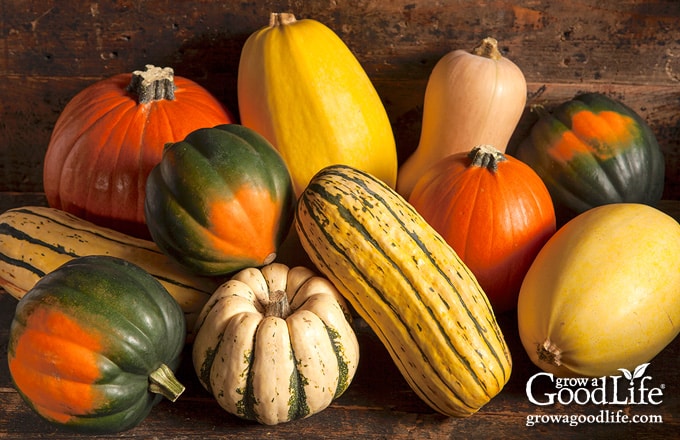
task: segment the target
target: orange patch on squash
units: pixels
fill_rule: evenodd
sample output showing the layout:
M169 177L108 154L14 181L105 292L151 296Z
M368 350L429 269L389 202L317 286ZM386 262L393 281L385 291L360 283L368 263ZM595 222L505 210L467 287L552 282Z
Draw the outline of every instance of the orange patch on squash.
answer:
M61 311L49 310L38 307L28 318L26 329L19 337L14 352L10 357L9 366L12 377L17 387L28 399L38 412L47 418L62 423L68 422L73 415L89 415L98 407L97 396L92 386L100 376L97 360L101 345L99 339Z
M560 138L550 149L550 154L558 160L566 162L581 154L589 154L604 160L611 158L618 153L617 148L621 145L630 145L634 137L638 135L635 129L635 123L632 118L612 111L603 111L599 113L595 113L588 111L580 111L572 117L572 131L565 131Z
M249 258L262 263L273 253L276 252L276 239L282 209L278 200L273 199L269 189L250 186L244 186L234 193L234 197L230 200L216 201L212 206L209 214L210 228L214 235L212 246L226 255Z

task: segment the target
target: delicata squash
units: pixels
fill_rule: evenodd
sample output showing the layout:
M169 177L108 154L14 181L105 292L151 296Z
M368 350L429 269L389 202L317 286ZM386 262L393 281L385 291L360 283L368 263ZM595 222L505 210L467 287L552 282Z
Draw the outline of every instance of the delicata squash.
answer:
M400 371L417 395L438 412L451 416L469 416L477 411L499 392L508 381L511 371L511 357L487 297L472 274L442 237L395 191L371 175L348 166L334 165L321 170L311 181L299 199L295 223L302 245L320 271L328 277L382 341Z

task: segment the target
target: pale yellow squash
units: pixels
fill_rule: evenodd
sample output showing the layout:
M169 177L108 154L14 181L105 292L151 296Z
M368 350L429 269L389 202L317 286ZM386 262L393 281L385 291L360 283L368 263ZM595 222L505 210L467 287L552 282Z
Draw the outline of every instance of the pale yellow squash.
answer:
M519 295L518 308L519 333L524 347L532 361L543 370L559 376L599 376L619 374L619 368L632 369L649 361L680 333L680 224L667 214L650 206L639 204L610 204L589 210L570 221L553 236L539 253L525 278Z
M508 144L525 107L527 90L525 78L519 67L499 52L496 39L486 37L473 51L455 50L444 55L433 68L427 83L424 100L421 134L417 148L399 169L397 187L398 193L407 198L421 175L431 166L446 156L457 153L467 152L479 145L491 145L501 152L505 152Z
M337 34L320 22L310 19L297 20L291 13L272 13L269 25L253 33L244 44L239 64L238 79L238 105L242 124L256 130L265 137L278 149L289 168L298 196L314 174L325 166L339 163L353 166L372 174L394 188L397 174L397 154L394 136L384 105L368 76L354 55Z

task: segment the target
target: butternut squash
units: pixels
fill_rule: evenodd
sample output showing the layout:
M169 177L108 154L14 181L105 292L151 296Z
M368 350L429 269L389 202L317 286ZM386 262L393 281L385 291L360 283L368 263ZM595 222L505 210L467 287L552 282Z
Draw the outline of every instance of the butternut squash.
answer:
M499 52L496 39L486 38L473 51L455 50L444 55L435 66L428 80L424 100L421 134L417 148L398 170L397 191L407 199L419 177L439 160L451 154L466 152L479 145L491 145L501 152L505 152L508 144L525 107L527 90L525 77L519 67Z

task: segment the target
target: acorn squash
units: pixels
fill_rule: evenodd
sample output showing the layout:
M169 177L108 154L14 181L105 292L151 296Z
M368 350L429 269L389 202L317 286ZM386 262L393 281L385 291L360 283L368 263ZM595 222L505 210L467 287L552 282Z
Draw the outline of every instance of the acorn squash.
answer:
M274 261L279 247L289 230L293 217L294 197L290 175L282 158L267 140L251 129L237 124L227 124L193 131L183 141L167 144L160 163L152 170L147 181L145 208L148 228L154 241L160 249L194 272L203 275L223 275L248 267L259 267Z
M11 326L8 350L9 371L19 394L37 414L56 425L79 432L98 433L112 433L127 430L139 424L163 396L175 401L185 389L174 376L184 344L186 329L181 308L156 279L139 267L117 257L103 256L86 256L69 261L42 278L18 303Z
M551 194L561 223L593 207L611 203L641 203L655 206L661 199L664 187L665 166L663 154L651 129L644 119L633 110L622 103L599 93L585 93L561 104L550 113L537 106L538 117L529 134L517 147L516 157L531 166L543 180Z

